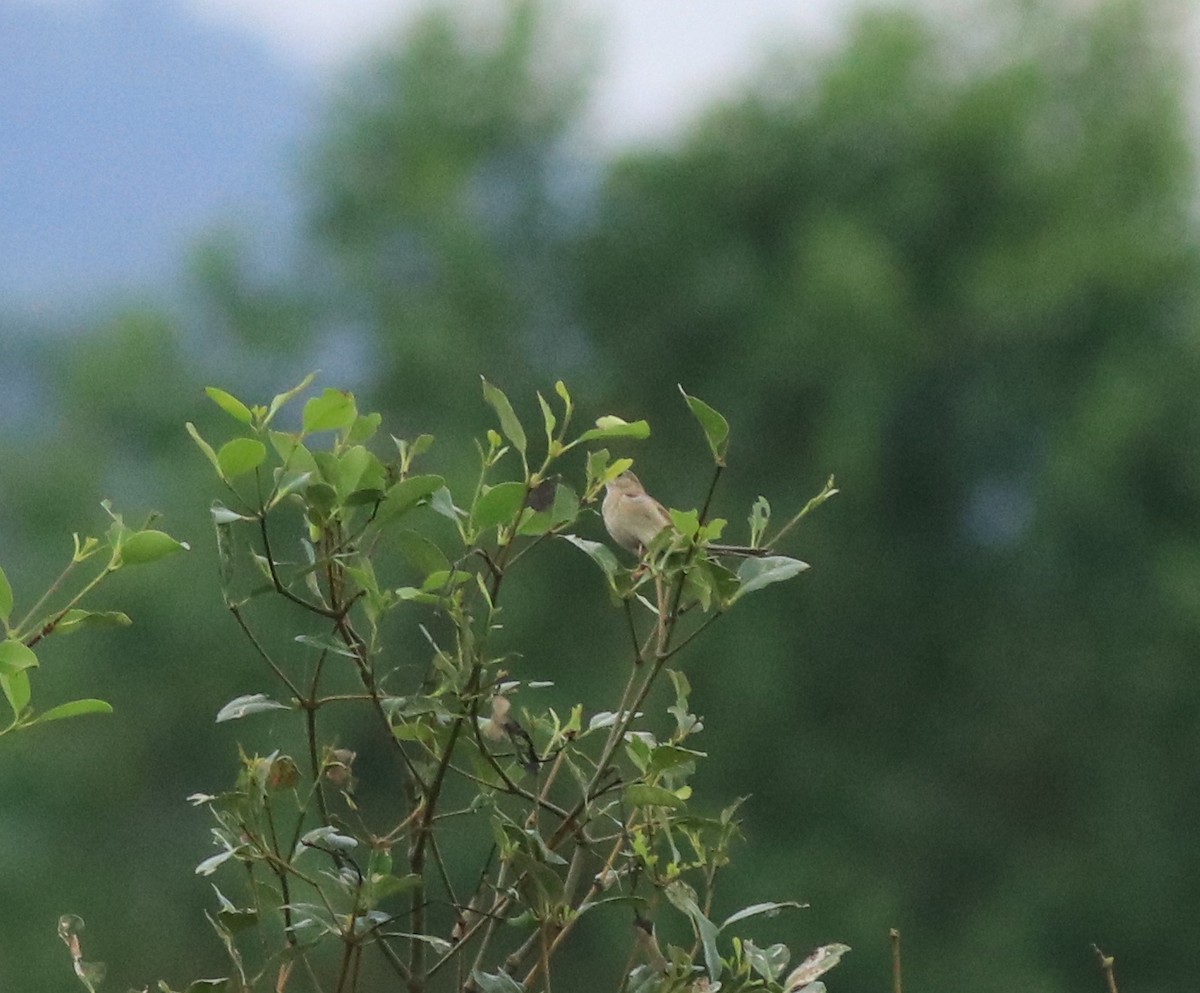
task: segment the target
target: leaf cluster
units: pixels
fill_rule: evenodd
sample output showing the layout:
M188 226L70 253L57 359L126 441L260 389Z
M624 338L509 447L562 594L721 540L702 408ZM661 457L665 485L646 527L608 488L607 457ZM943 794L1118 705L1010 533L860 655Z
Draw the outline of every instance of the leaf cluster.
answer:
M695 745L704 721L692 711L690 682L678 664L682 652L746 595L799 574L805 563L772 553L729 570L709 545L727 526L707 510L725 463L729 426L718 412L684 393L713 457L714 476L702 509L671 512L673 522L640 560L624 565L606 545L575 533L606 486L632 463L596 445L646 439L650 425L606 415L574 434L575 402L561 381L550 400L537 394L544 443L535 443L504 392L484 379L481 390L498 423L475 442L479 468L472 485L458 491L427 465L434 438L380 438L381 416L360 411L354 395L330 388L305 398L312 376L260 406L211 386L206 393L237 424L235 435L215 445L186 425L226 493L212 508L223 600L273 687L234 698L216 716L221 723L251 718L296 722L301 748L243 752L231 787L190 798L211 812L214 851L195 870L219 883L210 919L231 964L223 989L358 989L373 969L389 973L412 990L549 990L556 961L584 916L624 912L631 924L629 962L610 978L616 990L799 990L785 945L761 948L733 926L802 905L792 902L755 904L714 923L716 883L739 836L738 801L713 815L696 802L691 780L707 752ZM565 714L537 701L548 681L515 671L525 663L511 648L504 607L509 574L538 562L537 551L557 537L582 550L599 567L610 610L629 636L624 681L606 708L576 703ZM361 783L355 753L338 742L333 714L358 709L395 769L390 782ZM269 604L282 604L294 617L291 644L273 645L261 626ZM755 545L768 548L770 507L761 497L747 519ZM693 938L660 948L654 929L659 918ZM401 805L398 814L376 799L379 786ZM651 693L662 682L670 700L660 712ZM781 531L834 491L831 484ZM280 426L299 407L295 429ZM401 639L404 617L416 639Z

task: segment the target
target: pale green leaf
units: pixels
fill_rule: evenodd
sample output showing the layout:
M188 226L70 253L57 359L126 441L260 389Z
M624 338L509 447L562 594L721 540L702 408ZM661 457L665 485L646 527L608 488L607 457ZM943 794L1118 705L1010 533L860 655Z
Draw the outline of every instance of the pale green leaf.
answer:
M0 687L9 703L11 709L15 718L19 718L29 704L31 697L31 690L29 678L27 672L23 670L9 672L0 669Z
M79 699L55 706L37 716L33 723L42 723L89 714L111 714L113 710L112 706L105 701L97 699Z
M188 543L178 541L164 532L156 530L144 530L130 535L123 540L120 546L121 562L126 565L137 565L153 562L180 551L190 550Z
M291 708L287 705L274 700L261 693L240 696L230 701L220 709L215 719L216 723L239 719L253 714L275 710L287 710Z
M75 608L67 611L59 621L55 628L56 633L64 634L72 632L82 627L104 627L129 626L132 622L128 615L119 611L92 611Z
M217 453L217 459L223 477L228 480L253 470L262 464L266 456L266 445L254 438L240 437L231 440L222 446Z
M0 673L10 674L39 666L36 654L28 647L18 640L8 639L0 643Z
M319 396L311 398L305 403L302 418L302 427L305 434L347 428L353 424L358 416L357 410L353 394L327 387Z
M833 943L819 948L811 954L790 974L784 983L785 993L795 993L837 965L843 955L852 949L845 944Z
M306 389L312 382L315 377L315 373L308 373L301 382L291 389L276 395L271 402L264 423L269 423L283 406Z
M203 453L213 466L219 476L224 479L223 471L219 462L216 451L205 441L192 422L186 422L185 425L186 430Z
M475 970L471 975L474 983L482 993L524 993L524 988L506 973L500 972L492 974L485 973Z
M606 415L596 419L596 427L586 431L576 439L576 443L608 438L627 437L642 440L649 437L651 432L648 422L644 420L628 422L619 417L612 415Z
M249 408L241 401L227 392L217 387L206 387L205 392L218 406L237 420L248 425L252 423L252 414Z
M523 456L526 450L526 438L523 428L512 407L506 395L499 389L481 377L484 398L493 408L497 414L503 433Z
M739 568L737 574L741 585L733 598L736 599L774 583L787 580L808 569L810 565L800 560L784 556L766 556L768 557L746 559Z

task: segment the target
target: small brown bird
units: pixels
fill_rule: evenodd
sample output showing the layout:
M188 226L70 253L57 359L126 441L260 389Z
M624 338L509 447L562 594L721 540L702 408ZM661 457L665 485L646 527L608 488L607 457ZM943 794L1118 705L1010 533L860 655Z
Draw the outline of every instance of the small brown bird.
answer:
M610 535L620 546L640 556L662 530L674 526L664 506L648 494L635 474L627 470L606 485L606 493L601 508L603 520ZM769 555L769 549L744 546L706 545L706 550L715 554L756 557Z

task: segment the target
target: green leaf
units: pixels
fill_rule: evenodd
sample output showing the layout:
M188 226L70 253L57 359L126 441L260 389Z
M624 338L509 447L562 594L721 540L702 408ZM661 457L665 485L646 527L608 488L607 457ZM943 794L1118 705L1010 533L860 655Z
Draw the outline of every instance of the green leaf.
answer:
M555 491L553 504L545 510L528 515L522 522L518 532L523 535L535 535L542 534L554 527L573 522L578 517L580 506L578 497L573 488L564 484L558 484Z
M71 609L66 612L55 627L56 633L63 634L72 632L82 627L105 627L128 626L132 623L128 615L119 611L92 611L80 609Z
M720 926L721 931L732 924L752 917L764 915L770 917L777 916L783 909L807 909L809 905L794 901L785 901L781 902L765 902L748 906L732 914L724 920Z
M453 495L447 486L441 486L430 495L429 506L433 511L453 522L457 525L461 519L467 516L465 511L455 505L453 501Z
M120 546L121 562L126 565L138 565L153 562L180 551L190 550L190 546L186 543L178 541L164 532L156 530L144 530L125 537Z
M206 387L205 392L218 406L237 420L248 425L252 423L252 412L244 403L225 391L216 387Z
M190 422L185 422L185 428L191 437L213 466L221 478L225 478L216 452L203 438L199 433L194 424Z
M727 420L717 411L699 399L686 393L680 384L679 389L693 414L700 424L717 466L724 466L728 444L729 428Z
M318 474L318 468L312 453L301 443L301 435L282 431L270 431L267 436L284 464L283 469L290 472Z
M382 415L377 412L358 416L351 427L346 440L352 444L360 444L366 441L376 433L382 421Z
M31 696L31 689L27 672L23 671L10 672L0 671L0 687L9 703L15 719L19 719L29 703Z
M693 539L696 535L700 526L698 510L685 511L670 509L668 513L676 530L689 539Z
M409 529L400 529L391 534L391 539L397 543L404 558L424 577L436 572L450 570L450 562L439 546L426 536Z
M848 946L839 942L819 947L812 953L790 974L783 984L786 993L795 993L837 965L843 955L852 949Z
M302 427L305 434L347 428L353 424L358 416L353 394L327 387L320 396L310 398L305 404L302 417Z
M0 674L12 674L38 666L38 660L36 654L19 640L9 639L0 643Z
M747 558L740 567L737 574L741 584L733 599L735 600L769 585L789 579L809 568L808 563L785 556L769 556L761 558Z
M630 807L649 806L668 807L674 809L679 809L685 807L685 802L674 793L664 788L644 783L632 783L624 790L624 802Z
M263 424L269 423L283 406L296 396L305 390L312 382L315 377L315 373L309 373L299 384L287 391L276 395L272 400Z
M240 437L231 440L222 446L216 455L223 478L230 480L253 470L263 463L267 453L265 445L256 439L245 437Z
M742 942L743 951L747 962L761 977L769 982L775 982L786 966L789 956L789 951L784 944L778 943L764 949L760 948L748 939Z
M382 521L395 517L410 509L420 501L430 496L445 485L443 477L436 475L420 475L409 477L398 482L388 489L376 515L376 521Z
M518 451L524 456L527 443L524 431L506 395L499 389L488 382L485 378L481 377L484 398L493 408L497 413L502 430L505 435Z
M553 435L557 422L556 418L551 409L549 404L542 395L540 391L537 391L537 398L542 412L547 442L548 451L553 448L554 440Z
M111 714L113 710L112 706L105 701L97 699L80 699L55 706L39 715L30 723L42 723L89 714Z
M702 912L696 901L694 891L679 879L667 885L665 892L670 903L690 918L703 947L706 969L712 982L719 980L723 964L717 949L716 942L718 929Z
M498 525L511 523L515 521L522 507L526 490L524 483L512 481L501 483L492 487L480 496L473 510L472 520L475 527L482 530Z
M606 545L601 543L584 539L572 534L564 534L560 536L587 554L602 570L608 579L610 586L614 584L616 574L620 569L620 565L611 549Z
M274 700L261 693L241 696L230 701L220 709L214 721L218 723L242 718L253 714L275 710L286 710L291 709L288 705Z
M597 418L595 428L586 431L576 439L576 443L608 438L627 437L643 440L649 437L651 432L648 422L644 420L628 422L619 417L612 415L608 415Z
M2 568L0 568L0 622L7 624L9 619L14 602L12 588Z
M240 521L253 521L255 518L240 514L226 507L218 501L214 501L209 510L215 525L228 525Z
M523 987L507 974L502 972L493 974L489 974L474 970L471 975L474 983L482 993L523 993Z

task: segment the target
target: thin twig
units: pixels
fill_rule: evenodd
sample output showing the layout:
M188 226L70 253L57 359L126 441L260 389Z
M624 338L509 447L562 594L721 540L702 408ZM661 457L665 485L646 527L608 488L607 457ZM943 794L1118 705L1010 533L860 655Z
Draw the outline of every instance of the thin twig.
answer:
M892 954L893 993L902 993L901 946L901 938L900 931L893 927L889 931Z
M1114 973L1114 958L1104 953L1097 945L1093 944L1092 948L1098 959L1106 980L1107 989L1107 993L1119 993Z

